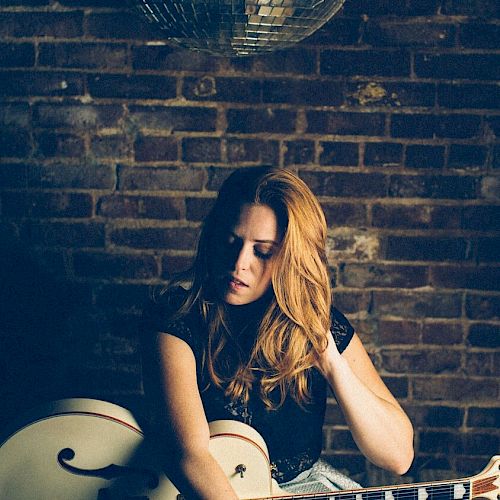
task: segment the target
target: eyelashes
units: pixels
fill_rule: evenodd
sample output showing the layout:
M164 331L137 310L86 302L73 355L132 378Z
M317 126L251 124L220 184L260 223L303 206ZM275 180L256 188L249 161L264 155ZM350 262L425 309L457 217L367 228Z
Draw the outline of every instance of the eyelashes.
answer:
M238 238L231 236L225 242L226 249L230 252L239 252L242 245ZM258 246L254 246L253 251L255 256L261 260L266 261L272 258L275 252L269 251L265 251L259 250Z
M266 253L262 252L255 248L254 249L255 256L262 260L268 260L272 258L273 254L272 252Z

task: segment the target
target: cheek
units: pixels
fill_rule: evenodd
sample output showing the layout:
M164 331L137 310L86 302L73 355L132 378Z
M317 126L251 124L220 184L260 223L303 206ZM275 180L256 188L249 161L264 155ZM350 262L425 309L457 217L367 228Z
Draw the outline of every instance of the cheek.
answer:
M271 283L273 270L273 265L271 264L265 264L263 267L261 278L263 286L267 286Z

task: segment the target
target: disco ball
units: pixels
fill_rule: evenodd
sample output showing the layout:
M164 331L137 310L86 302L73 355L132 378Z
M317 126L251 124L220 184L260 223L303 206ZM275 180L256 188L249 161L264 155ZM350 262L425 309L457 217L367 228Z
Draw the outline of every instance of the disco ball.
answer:
M162 31L164 37L176 45L187 48L219 55L232 56L251 55L256 53L286 48L300 41L314 32L335 15L343 4L345 0L131 0L136 8L154 25Z

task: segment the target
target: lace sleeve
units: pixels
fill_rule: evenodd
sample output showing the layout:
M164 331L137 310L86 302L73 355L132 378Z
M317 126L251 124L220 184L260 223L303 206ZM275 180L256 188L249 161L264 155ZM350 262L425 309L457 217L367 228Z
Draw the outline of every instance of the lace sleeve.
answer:
M331 316L331 331L333 335L335 342L340 353L341 353L346 349L352 338L354 334L354 329L350 323L344 315L334 307L332 307Z

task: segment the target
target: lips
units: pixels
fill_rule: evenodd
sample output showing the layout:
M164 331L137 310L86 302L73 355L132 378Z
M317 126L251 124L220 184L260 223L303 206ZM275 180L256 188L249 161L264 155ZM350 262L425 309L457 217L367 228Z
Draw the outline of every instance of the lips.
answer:
M229 280L231 284L232 283L238 286L243 286L248 287L248 284L247 284L241 280L233 276L229 276Z

